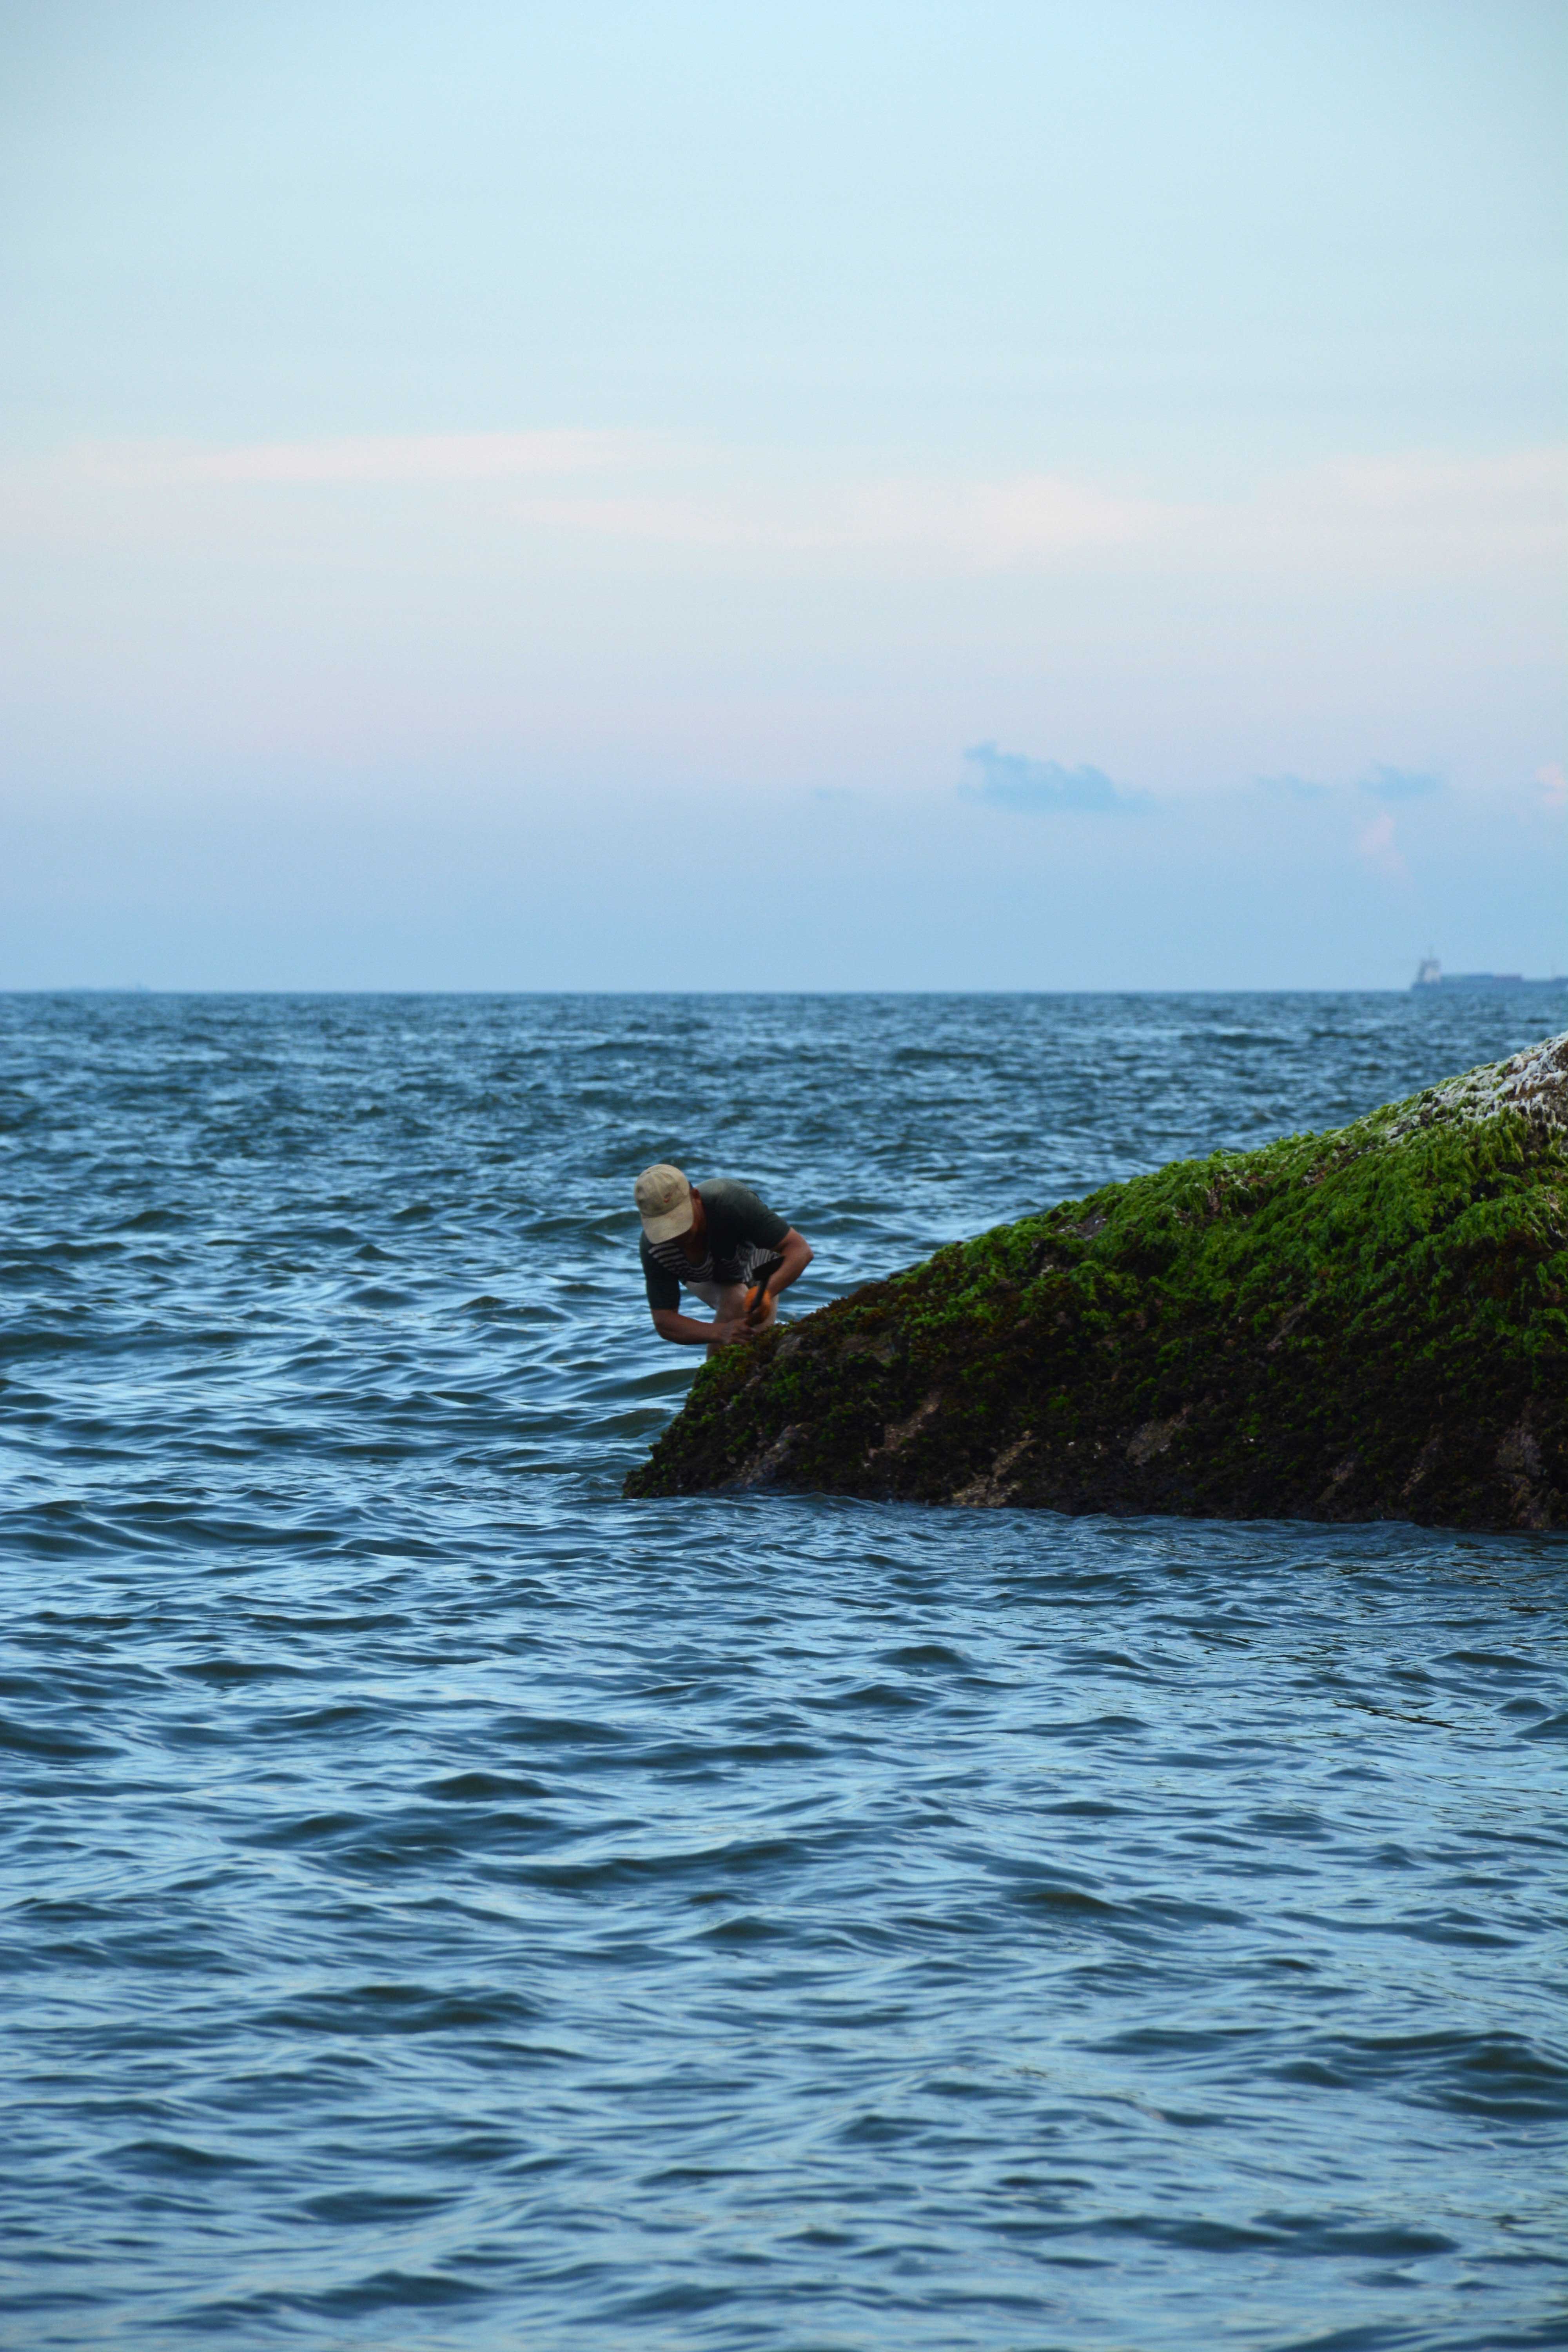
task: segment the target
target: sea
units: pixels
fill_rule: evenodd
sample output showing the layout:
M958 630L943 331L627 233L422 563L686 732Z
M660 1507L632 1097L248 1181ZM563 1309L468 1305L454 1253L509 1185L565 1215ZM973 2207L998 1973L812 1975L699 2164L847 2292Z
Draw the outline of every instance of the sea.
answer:
M636 996L16 994L0 998L0 2343L15 2347L377 2347L380 2352L1485 2352L1568 2344L1568 1536L928 1508L770 1492L629 1503L621 1484L679 1407L700 1359L656 1338L640 1287L631 1180L655 1159L751 1181L816 1247L786 1311L804 1313L952 1239L1183 1156L1326 1126L1568 1026L1568 988L1366 994Z

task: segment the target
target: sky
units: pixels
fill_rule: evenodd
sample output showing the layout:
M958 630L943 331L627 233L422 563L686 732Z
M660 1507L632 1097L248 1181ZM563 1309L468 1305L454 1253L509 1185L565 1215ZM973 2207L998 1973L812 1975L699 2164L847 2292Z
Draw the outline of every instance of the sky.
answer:
M0 0L0 987L674 989L1404 987L1428 950L1450 968L1568 972L1568 11L1554 0L1276 0L713 6L238 0Z

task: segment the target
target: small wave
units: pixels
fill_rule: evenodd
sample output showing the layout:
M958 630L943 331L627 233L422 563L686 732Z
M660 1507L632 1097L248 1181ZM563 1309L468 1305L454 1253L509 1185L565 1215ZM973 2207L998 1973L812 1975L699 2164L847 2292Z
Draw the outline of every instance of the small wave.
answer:
M1513 2124L1560 2121L1568 2116L1568 2060L1513 2033L1479 2032L1370 2038L1319 2037L1302 2055L1281 2063L1273 2070L1281 2080L1343 2089L1375 2090L1415 2105Z
M18 1720L13 1717L0 1716L0 1748L17 1755L64 1762L83 1761L116 1753L114 1743L61 1723Z

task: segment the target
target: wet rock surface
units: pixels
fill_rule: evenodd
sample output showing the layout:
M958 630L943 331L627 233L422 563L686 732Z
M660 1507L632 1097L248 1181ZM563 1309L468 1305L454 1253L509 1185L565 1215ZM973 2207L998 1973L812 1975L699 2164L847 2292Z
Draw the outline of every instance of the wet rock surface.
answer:
M626 1493L649 1496L764 1485L938 1503L1092 1512L1410 1520L1436 1526L1568 1527L1568 1033L1327 1132L1173 1165L982 1235L710 1362Z

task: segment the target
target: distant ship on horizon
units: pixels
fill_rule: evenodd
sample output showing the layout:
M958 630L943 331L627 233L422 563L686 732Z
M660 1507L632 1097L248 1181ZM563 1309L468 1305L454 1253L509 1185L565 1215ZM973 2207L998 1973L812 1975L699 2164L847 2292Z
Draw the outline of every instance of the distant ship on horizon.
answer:
M1438 960L1430 953L1420 961L1416 974L1411 985L1413 991L1441 989L1545 988L1568 986L1568 975L1558 974L1546 978L1529 978L1518 973L1471 972L1462 973L1445 973Z

